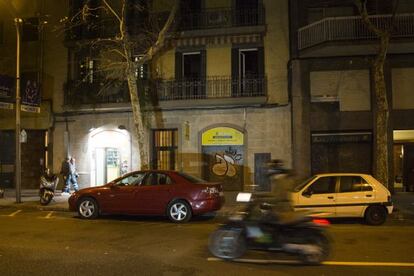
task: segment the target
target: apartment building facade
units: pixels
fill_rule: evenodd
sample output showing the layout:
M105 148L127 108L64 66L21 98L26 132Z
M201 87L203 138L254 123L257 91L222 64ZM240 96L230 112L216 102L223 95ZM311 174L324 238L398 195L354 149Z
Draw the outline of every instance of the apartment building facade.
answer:
M1 54L0 61L0 188L14 188L16 150L15 152L15 103L17 36L15 18L20 18L19 31L21 40L20 47L20 91L22 107L21 114L21 178L22 188L38 188L40 175L43 168L52 166L53 162L52 145L52 132L54 123L53 110L53 98L56 91L61 91L61 84L65 79L66 66L65 49L62 43L63 38L58 32L54 31L61 17L65 16L67 1L32 0L34 1L1 1L0 6L0 50Z
M292 88L291 92L292 98L293 147L295 167L306 175L323 172L356 172L373 173L373 161L376 157L373 118L375 110L375 98L373 88L373 78L372 62L377 52L379 42L374 33L370 32L363 22L354 1L339 0L325 1L305 1L291 0L290 5L290 48L291 56L290 69ZM412 31L414 6L412 1L399 1L394 20L392 33L385 66L385 76L388 98L391 106L389 135L390 165L390 189L398 189L409 190L414 188L413 159L414 99L411 95L413 87L410 81L414 75L413 66L414 35ZM379 27L387 25L392 19L393 1L367 1L369 18Z
M151 167L155 169L171 169L188 172L211 181L222 181L226 190L270 190L264 171L264 163L275 158L284 160L291 167L291 122L288 89L287 66L289 58L288 1L253 0L227 1L202 0L197 1L181 1L175 34L169 41L171 47L145 65L137 69L136 77L144 92L141 98L150 97L151 104L144 104L146 127L145 145L149 150ZM110 83L99 78L99 58L91 48L79 46L82 41L106 35L108 28L89 29L85 26L70 32L65 41L68 56L67 75L63 93L54 97L55 126L53 132L53 166L56 171L67 154L77 157L81 187L100 185L128 171L140 168L139 152L126 82ZM151 16L162 18L171 8L172 1L131 1L144 6ZM70 14L76 13L86 2L70 1ZM131 14L129 24L130 30L139 29L138 15ZM96 5L100 5L99 1L88 1ZM137 49L136 58L143 54Z

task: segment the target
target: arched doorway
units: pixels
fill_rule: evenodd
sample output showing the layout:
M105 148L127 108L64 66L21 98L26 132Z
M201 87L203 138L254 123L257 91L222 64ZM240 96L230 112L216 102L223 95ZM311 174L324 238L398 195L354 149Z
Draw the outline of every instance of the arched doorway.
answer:
M91 178L91 186L95 186L102 185L116 178L129 171L131 160L131 138L128 131L115 128L99 128L91 132L89 139L90 158Z
M245 136L243 132L235 128L224 126L210 128L202 132L201 139L203 162L203 176L206 180L214 182L222 182L225 190L241 190L243 186L243 168L245 160L244 144Z

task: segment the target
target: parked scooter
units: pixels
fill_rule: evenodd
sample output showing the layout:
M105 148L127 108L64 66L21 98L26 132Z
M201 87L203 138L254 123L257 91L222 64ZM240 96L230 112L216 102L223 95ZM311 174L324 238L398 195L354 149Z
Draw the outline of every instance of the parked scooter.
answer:
M57 175L51 174L50 173L49 169L46 169L43 175L41 176L40 181L40 190L39 188L40 204L43 205L48 205L52 200L54 196L57 185L59 181L59 179Z
M256 250L282 252L295 255L305 264L318 264L324 261L328 257L330 250L330 241L325 229L329 224L329 220L318 218L308 213L296 213L292 211L280 211L280 209L291 209L286 207L287 202L272 202L275 198L268 194L239 193L237 197L237 202L243 202L246 204L242 211L230 217L226 223L221 226L210 235L209 242L209 250L216 257L229 260L239 258L244 255L247 250ZM270 172L284 173L284 170L277 170L271 168Z

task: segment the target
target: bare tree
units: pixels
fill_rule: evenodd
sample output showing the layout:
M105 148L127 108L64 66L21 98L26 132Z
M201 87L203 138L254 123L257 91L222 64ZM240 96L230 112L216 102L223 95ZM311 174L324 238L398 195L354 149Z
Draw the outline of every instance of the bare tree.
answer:
M99 70L105 73L107 81L114 79L122 80L127 82L133 114L133 118L138 142L141 166L141 169L149 169L148 149L145 144L145 131L144 116L140 99L144 94L140 86L137 85L137 78L136 73L138 68L163 52L168 47L167 38L167 34L172 31L179 5L180 0L175 0L171 10L166 21L162 22L163 25L155 31L154 24L159 23L160 20L151 21L153 25L141 26L136 35L131 35L129 29L127 22L127 14L132 10L143 11L148 8L127 0L102 0L101 6L93 6L89 5L89 1L75 14L64 20L66 30L89 24L92 28L102 24L101 16L108 24L104 25L109 28L114 26L113 35L102 37L97 37L86 42L88 47L95 49L99 52L100 65ZM139 61L135 59L137 51L141 53Z
M376 112L374 112L375 142L374 150L376 154L376 158L374 158L374 176L385 185L389 188L392 188L389 182L389 172L390 166L389 161L390 154L388 146L389 142L389 117L390 105L387 97L386 84L384 74L384 67L389 46L391 36L394 26L394 20L398 4L398 0L394 0L393 10L391 19L386 23L384 28L380 28L370 19L367 8L367 0L356 0L356 5L358 8L363 21L370 31L371 31L379 38L378 52L372 64L372 68L374 72L374 84Z

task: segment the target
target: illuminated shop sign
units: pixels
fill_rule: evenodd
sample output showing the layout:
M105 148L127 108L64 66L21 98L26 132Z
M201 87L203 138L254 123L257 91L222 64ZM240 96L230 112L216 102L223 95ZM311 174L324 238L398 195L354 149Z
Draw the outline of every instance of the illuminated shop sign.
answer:
M202 135L202 146L209 146L234 145L244 145L244 137L243 133L233 128L225 127L216 127L218 128L213 128L204 132Z

